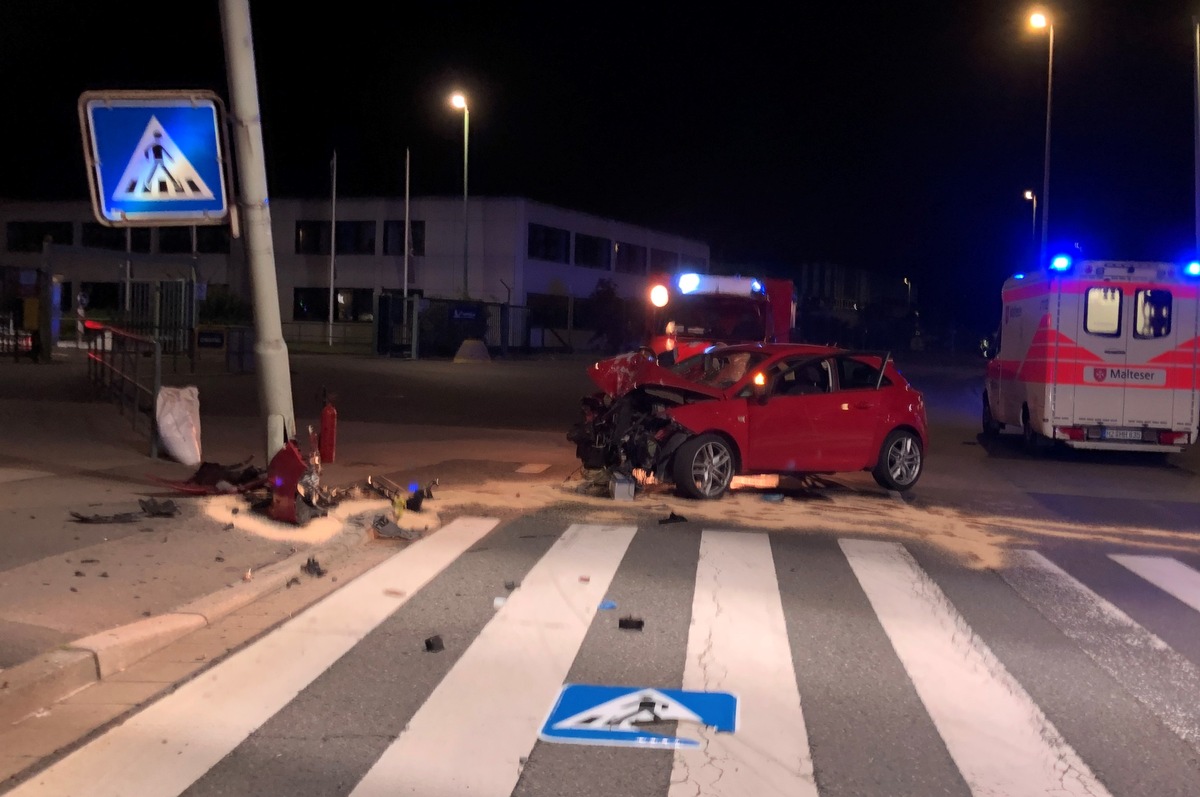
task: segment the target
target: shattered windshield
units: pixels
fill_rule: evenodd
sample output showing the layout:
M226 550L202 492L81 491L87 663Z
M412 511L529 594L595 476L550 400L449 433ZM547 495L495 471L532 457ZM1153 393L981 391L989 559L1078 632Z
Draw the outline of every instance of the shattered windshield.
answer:
M684 378L711 387L725 389L737 383L750 371L757 368L768 357L764 352L715 349L689 358L674 365L669 369Z

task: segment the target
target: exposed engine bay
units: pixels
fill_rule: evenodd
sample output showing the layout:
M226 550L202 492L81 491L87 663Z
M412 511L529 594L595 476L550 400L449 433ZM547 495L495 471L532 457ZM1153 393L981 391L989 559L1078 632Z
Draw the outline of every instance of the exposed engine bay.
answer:
M657 482L670 481L670 464L673 453L692 434L670 417L670 409L691 402L708 398L658 386L642 386L614 399L610 394L598 393L581 400L582 419L567 434L568 439L576 444L576 453L585 469L603 469L612 474L619 474L645 482L647 473Z

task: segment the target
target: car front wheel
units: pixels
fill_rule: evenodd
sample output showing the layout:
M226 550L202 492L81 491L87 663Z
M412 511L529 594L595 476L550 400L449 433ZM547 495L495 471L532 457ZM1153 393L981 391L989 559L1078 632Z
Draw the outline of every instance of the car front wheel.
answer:
M673 475L676 484L685 495L699 499L715 499L723 495L730 485L735 469L734 453L731 445L722 437L712 434L703 434L686 440L676 452L673 467Z
M921 474L923 466L923 452L919 438L913 432L898 428L889 434L881 449L878 461L872 473L878 484L886 489L898 491L906 491L916 484Z

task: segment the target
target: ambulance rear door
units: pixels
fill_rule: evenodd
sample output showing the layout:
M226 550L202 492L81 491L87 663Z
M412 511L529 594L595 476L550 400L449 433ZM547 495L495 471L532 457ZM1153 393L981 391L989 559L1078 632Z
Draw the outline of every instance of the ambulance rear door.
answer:
M1059 354L1058 382L1075 384L1071 425L1121 426L1124 422L1124 395L1123 382L1113 376L1123 372L1128 354L1128 322L1123 322L1123 318L1129 316L1128 301L1119 282L1081 279L1074 285L1079 301L1073 304L1078 310L1074 346L1061 346Z
M1124 386L1123 425L1132 427L1147 426L1159 429L1169 429L1174 427L1175 383L1175 370L1168 361L1180 343L1180 327L1175 312L1188 300L1178 295L1173 284L1144 282L1126 286L1126 299L1128 303L1126 369L1121 375Z

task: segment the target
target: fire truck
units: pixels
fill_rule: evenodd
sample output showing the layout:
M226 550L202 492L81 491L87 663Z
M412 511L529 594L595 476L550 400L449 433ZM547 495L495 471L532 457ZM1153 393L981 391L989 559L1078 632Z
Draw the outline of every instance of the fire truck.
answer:
M992 436L1005 427L1021 429L1027 450L1035 452L1052 440L1076 448L1178 453L1197 439L1200 392L1197 370L1200 342L1200 262L1180 266L1173 263L1089 260L1076 263L1066 255L1056 257L1039 273L1015 274L1004 283L998 349L989 360L982 402L983 434Z
M647 316L646 346L661 362L668 363L682 360L716 343L786 342L795 323L795 300L793 283L789 280L701 274L689 272L676 275L659 274L651 277L649 294L650 310Z

